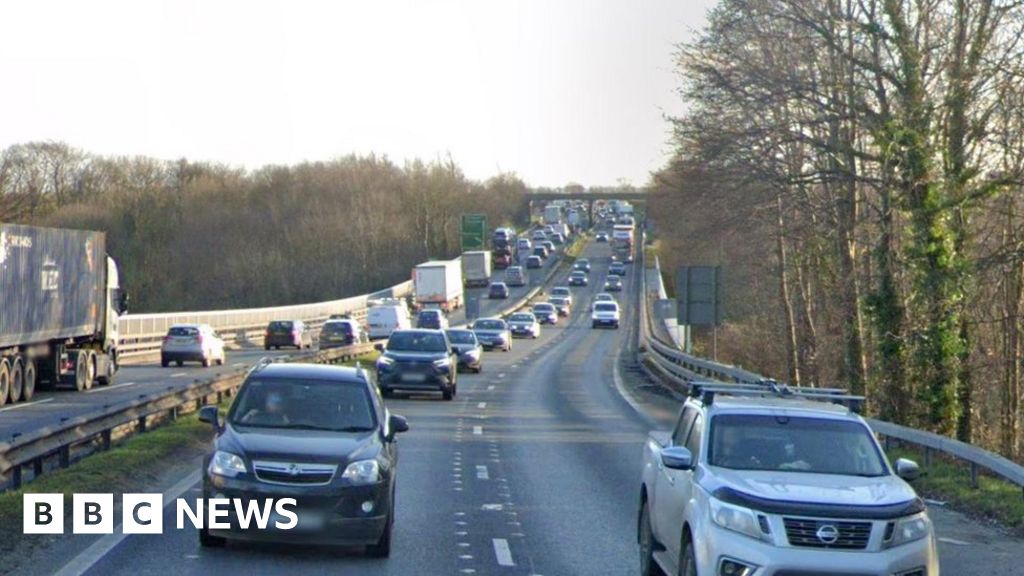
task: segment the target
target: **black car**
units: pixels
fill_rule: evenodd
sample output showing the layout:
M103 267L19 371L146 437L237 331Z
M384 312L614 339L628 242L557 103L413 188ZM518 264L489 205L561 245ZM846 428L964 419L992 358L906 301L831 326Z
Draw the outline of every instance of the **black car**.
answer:
M507 299L510 295L510 290L507 284L503 282L494 282L489 285L488 298L493 299Z
M608 242L608 237L607 233L603 232L600 232L596 234L595 238L596 242Z
M576 260L573 267L574 270L583 272L588 273L591 271L591 265L588 259L584 258L581 258Z
M457 353L442 330L407 329L393 331L388 340L386 348L378 344L378 348L383 352L376 364L378 383L382 394L387 398L394 390L413 391L440 391L445 400L450 400L456 395L457 381Z
M442 310L432 309L422 310L417 314L416 323L416 328L427 329L442 330L448 328L448 322Z
M537 319L540 324L557 324L559 318L559 314L556 307L553 303L548 302L544 303L539 303L533 306L531 311Z
M468 329L451 329L445 331L452 346L457 352L459 369L465 368L476 373L482 372L482 359L483 347L472 330Z
M364 369L312 364L288 364L260 363L247 376L223 423L215 406L202 407L199 420L213 424L216 431L211 453L203 459L203 498L239 498L245 503L294 498L295 527L288 529L276 527L279 522L272 519L265 529L243 529L231 506L226 520L229 529L200 528L199 541L203 547L223 546L227 539L350 546L364 546L368 555L382 557L390 555L394 510L394 490L398 457L395 435L409 429L405 418L389 413L377 392L371 375ZM282 514L278 521L288 525L287 515Z
M609 275L606 280L604 285L604 289L606 292L621 291L623 287L622 281L620 277L618 276Z

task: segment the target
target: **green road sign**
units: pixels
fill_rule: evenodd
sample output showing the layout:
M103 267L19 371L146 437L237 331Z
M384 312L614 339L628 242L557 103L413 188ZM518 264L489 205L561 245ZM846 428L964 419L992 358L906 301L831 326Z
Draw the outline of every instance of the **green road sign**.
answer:
M463 214L461 217L461 247L463 252L471 250L483 250L486 248L487 220L486 215L480 214Z

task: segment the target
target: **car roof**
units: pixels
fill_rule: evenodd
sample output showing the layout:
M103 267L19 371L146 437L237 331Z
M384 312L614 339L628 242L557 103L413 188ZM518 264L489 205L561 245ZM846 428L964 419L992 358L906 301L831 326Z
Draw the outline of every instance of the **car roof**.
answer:
M794 416L809 416L851 420L859 420L859 417L846 406L835 403L798 398L789 398L750 396L731 396L726 393L715 394L714 402L705 408L714 413L770 415L784 414Z
M322 380L336 380L350 382L367 382L356 368L323 364L301 363L269 363L258 367L251 373L250 377L258 376L265 379L282 378L300 378Z
M446 331L442 329L413 328L406 329L398 329L393 331L392 334L401 333L438 333L442 334Z
M474 321L474 325L476 322L485 321L496 321L505 322L505 320L501 318L497 317L481 317L483 318L478 318Z
M207 324L183 323L181 324L174 324L168 328L170 329L173 328L196 328L196 329L208 326Z

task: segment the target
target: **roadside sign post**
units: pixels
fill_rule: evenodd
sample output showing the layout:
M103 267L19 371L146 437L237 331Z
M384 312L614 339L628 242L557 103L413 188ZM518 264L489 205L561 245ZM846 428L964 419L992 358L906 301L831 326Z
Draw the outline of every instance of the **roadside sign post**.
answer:
M678 307L677 314L677 325L685 326L688 333L692 326L712 326L712 356L717 362L717 327L721 325L723 316L721 292L721 266L681 266L678 271L676 279L676 290ZM691 346L689 333L686 338L688 353Z
M463 252L473 250L483 250L486 248L487 218L485 214L463 214L461 217L461 224L460 228L461 236L461 248Z

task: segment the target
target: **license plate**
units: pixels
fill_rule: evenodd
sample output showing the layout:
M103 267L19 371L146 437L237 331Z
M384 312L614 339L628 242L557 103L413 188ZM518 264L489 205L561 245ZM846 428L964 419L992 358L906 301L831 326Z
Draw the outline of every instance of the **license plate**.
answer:
M426 375L419 373L406 373L402 375L402 380L406 382L422 382L426 380Z
M308 511L296 511L297 521L296 525L291 530L303 532L310 532L322 530L325 525L325 517L322 512ZM268 528L276 528L278 523L286 525L291 523L291 519L274 512L271 516L270 520L268 524Z

